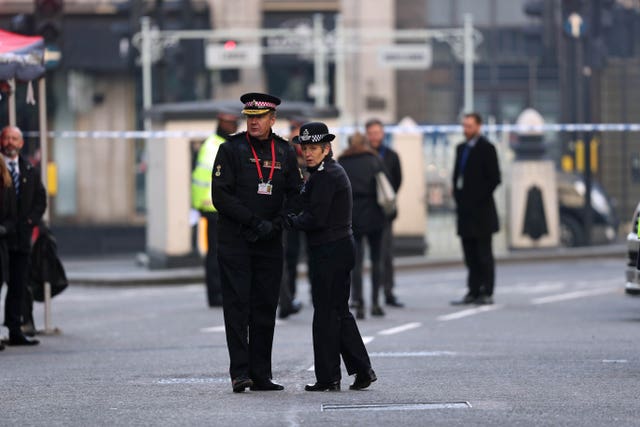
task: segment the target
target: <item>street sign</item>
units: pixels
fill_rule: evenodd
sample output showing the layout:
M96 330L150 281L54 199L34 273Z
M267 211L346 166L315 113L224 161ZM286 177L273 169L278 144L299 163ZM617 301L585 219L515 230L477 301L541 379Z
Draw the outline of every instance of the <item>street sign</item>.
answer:
M564 32L571 37L575 38L579 38L584 35L585 31L585 23L583 18L579 14L574 12L569 15L566 20L564 26Z
M253 68L261 66L261 50L259 45L247 45L235 44L231 45L226 42L224 45L216 44L208 44L205 49L205 60L207 68L214 70L234 68Z
M383 67L398 69L427 69L431 67L432 63L432 48L430 44L403 44L397 45L382 46L378 48L378 64Z

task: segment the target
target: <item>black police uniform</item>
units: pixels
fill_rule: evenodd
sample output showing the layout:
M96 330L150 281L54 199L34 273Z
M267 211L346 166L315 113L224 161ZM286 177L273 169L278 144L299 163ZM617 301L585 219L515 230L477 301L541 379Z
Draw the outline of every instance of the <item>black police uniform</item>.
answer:
M371 370L371 364L365 347L354 318L349 310L348 303L350 291L350 275L355 263L355 250L351 227L352 205L352 195L350 182L343 168L329 156L317 167L307 169L312 173L302 190L303 213L290 219L292 227L306 232L309 249L309 268L314 308L313 325L313 338L315 369L316 378L319 384L339 383L341 377L340 362L341 354L349 374L368 374Z
M250 378L255 382L264 382L272 379L271 356L276 312L283 266L282 230L277 225L278 219L285 215L298 199L302 180L294 151L284 139L272 133L267 140L258 140L242 132L229 137L228 141L220 146L214 165L212 181L212 198L219 213L218 228L218 258L220 269L227 343L230 357L230 374L232 379ZM259 179L255 159L251 147L255 150L266 183L273 164L272 195L257 194ZM263 220L276 221L276 227L269 235L257 240L256 228ZM276 159L272 158L271 147L273 143Z

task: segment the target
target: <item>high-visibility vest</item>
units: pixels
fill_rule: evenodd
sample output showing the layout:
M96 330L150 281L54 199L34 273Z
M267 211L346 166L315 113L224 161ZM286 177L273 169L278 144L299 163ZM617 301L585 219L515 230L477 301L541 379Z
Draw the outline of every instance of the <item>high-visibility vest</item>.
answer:
M215 134L206 139L199 150L195 167L192 173L191 196L193 209L206 212L215 212L217 211L212 201L211 194L212 175L213 165L220 145L225 142L225 138Z

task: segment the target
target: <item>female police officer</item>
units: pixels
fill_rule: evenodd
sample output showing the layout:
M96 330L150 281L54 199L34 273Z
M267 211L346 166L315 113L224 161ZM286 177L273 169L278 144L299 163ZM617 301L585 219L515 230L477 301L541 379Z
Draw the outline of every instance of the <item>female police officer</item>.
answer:
M306 231L309 248L309 268L314 308L313 327L313 337L316 383L305 387L305 391L340 391L340 355L344 361L349 375L357 375L350 389L364 389L377 379L355 321L349 310L350 274L354 266L354 244L351 227L352 207L352 196L350 182L343 168L332 159L330 142L335 138L324 123L310 122L301 127L299 136L294 138L293 142L301 145L310 176L302 190L303 211L298 216L290 215L287 221L287 226Z

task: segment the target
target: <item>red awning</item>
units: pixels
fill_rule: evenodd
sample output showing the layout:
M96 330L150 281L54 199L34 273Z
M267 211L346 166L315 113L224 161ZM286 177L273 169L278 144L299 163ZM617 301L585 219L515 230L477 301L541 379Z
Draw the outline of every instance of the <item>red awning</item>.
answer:
M25 36L0 30L0 80L16 79L22 81L28 81L36 79L42 76L45 71L44 64L44 42L42 37L34 36Z

